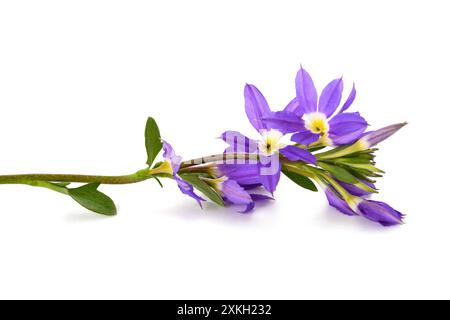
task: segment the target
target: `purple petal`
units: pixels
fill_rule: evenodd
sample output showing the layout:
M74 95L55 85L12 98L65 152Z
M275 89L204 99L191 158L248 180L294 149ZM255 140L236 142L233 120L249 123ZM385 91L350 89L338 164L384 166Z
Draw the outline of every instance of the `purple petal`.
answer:
M163 147L163 156L165 160L170 162L174 174L176 174L179 170L182 159L183 158L177 155L176 155L174 150L172 146L167 142L163 140L162 139Z
M286 111L279 111L277 112L272 112L267 115L263 117L263 121L268 129L276 129L280 131L284 134L300 131L304 128L304 123L302 119L292 112Z
M266 100L262 94L255 86L247 84L244 89L245 107L246 113L249 120L255 129L259 131L263 129L267 129L265 125L262 121L262 117L270 113L270 109L268 104Z
M202 206L201 201L205 201L206 200L202 198L195 194L193 186L189 183L176 176L174 176L174 179L177 183L179 188L182 193L187 195L191 197L197 201L200 206L201 208Z
M256 153L258 146L258 142L247 137L243 135L237 131L226 131L219 137L224 141L229 144L230 147L225 150L226 153Z
M249 193L242 188L236 181L228 179L221 184L221 192L224 199L233 204L248 204L253 201Z
M330 129L329 132L329 136L335 145L350 144L356 141L362 136L368 125L365 119L357 112L353 113L340 113L333 117L329 122Z
M241 185L262 185L260 174L260 164L221 164L217 167L221 173L226 176L233 180L237 181Z
M340 136L338 135L343 135L351 133L357 131L362 128L365 130L367 128L368 124L364 118L357 111L352 113L342 113L338 114L332 118L329 122L330 129L329 132L330 134Z
M358 204L358 209L362 215L368 219L379 223L384 226L391 226L403 223L402 218L403 220L404 215L383 202L376 201L370 200L364 200Z
M320 137L320 134L317 134L312 132L308 130L303 130L292 135L291 137L291 141L304 145L306 145L306 146L312 143L317 141Z
M317 161L314 155L307 150L293 146L286 146L286 147L280 150L280 153L289 160L292 161L302 161L313 164L316 164Z
M256 183L258 184L241 184L242 187L246 190L250 190L255 189L261 187L261 183Z
M296 114L297 116L301 118L303 115L303 111L297 99L298 98L293 98L284 109L284 111L292 112Z
M356 94L355 84L354 83L351 91L347 99L340 110L339 113L343 113L345 111L350 107L353 102L355 98Z
M243 211L239 211L239 213L241 213L245 214L250 212L254 209L255 205L255 202L250 202L250 203L246 205L245 209Z
M312 79L308 72L307 72L301 67L297 74L296 79L296 92L297 96L296 97L302 114L306 113L315 112L317 109L317 92Z
M266 157L262 156L261 159L260 170L260 174L261 182L267 191L271 193L275 191L280 178L281 165L277 155L271 155L273 156Z
M369 195L373 194L372 193L362 189L352 184L347 183L340 181L338 181L339 184L351 194L360 197ZM374 189L376 189L376 186L372 183L361 180L359 181Z
M241 213L248 213L253 210L255 206L255 202L257 201L274 200L272 197L260 194L250 194L250 195L253 200L251 203L247 204L246 208L242 211L239 212Z
M405 122L388 126L380 129L373 132L371 132L364 136L364 138L368 143L370 147L377 145L380 142L388 138L399 130L408 123Z
M274 200L274 198L266 195L260 194L250 194L250 195L254 202L255 201L259 201Z
M323 90L320 97L318 110L326 115L327 118L331 116L335 111L339 105L341 100L343 87L343 83L342 79L336 79L330 82Z
M360 130L346 135L338 136L330 135L329 137L333 144L333 145L338 146L352 144L362 137L364 133L364 130Z
M335 208L344 214L352 216L357 214L349 207L349 206L346 202L338 197L331 189L327 188L325 191L325 193L329 203L329 205Z

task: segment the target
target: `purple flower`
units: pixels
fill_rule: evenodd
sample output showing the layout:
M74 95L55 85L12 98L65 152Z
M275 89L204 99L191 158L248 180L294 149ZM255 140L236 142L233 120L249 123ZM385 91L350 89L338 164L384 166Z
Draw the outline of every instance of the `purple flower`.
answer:
M174 180L176 181L181 192L191 197L197 201L201 208L202 205L201 202L206 200L195 194L193 186L189 183L183 180L179 177L177 175L179 169L181 164L181 157L175 154L175 152L171 145L167 142L163 140L163 152L164 150L163 156L166 161L170 166L169 171L172 175ZM160 165L164 167L164 164Z
M227 131L222 134L221 138L230 145L225 151L227 153L240 153L259 154L259 158L256 164L259 171L259 182L272 194L275 190L280 178L281 167L278 156L278 153L293 161L304 161L310 163L315 163L316 159L309 151L292 146L286 146L282 141L285 133L294 132L299 130L303 127L301 123L297 123L288 118L286 122L280 125L277 122L277 129L273 128L270 123L267 123L264 119L276 113L280 119L283 117L284 112L272 112L265 98L262 94L255 86L247 84L244 89L245 109L247 115L250 122L261 136L261 140L257 141L249 138L236 131ZM245 166L249 164L239 164Z
M383 202L371 200L353 196L347 201L343 200L335 191L330 188L326 187L325 192L329 205L335 208L344 214L352 216L355 215L359 215L371 220L379 223L384 226L391 226L404 223L403 222L404 215Z
M339 111L334 114L341 102L343 87L343 82L342 78L336 79L330 82L323 90L319 98L312 79L308 72L302 68L297 72L296 83L296 98L290 102L282 112L268 114L264 120L266 124L271 124L273 128L284 127L289 123L289 129L292 129L295 122L302 127L296 133L292 135L291 140L303 145L309 145L313 143L319 143L325 145L338 145L351 144L357 140L362 136L368 125L364 118L357 112L349 113L345 111L350 107L354 100L356 95L356 91L354 85L347 99L344 103Z
M406 122L402 123L400 123L387 126L372 132L365 133L363 137L360 140L361 146L363 150L368 149L376 145L384 140L388 138L399 130L408 123Z
M404 218L404 215L398 211L394 209L387 204L383 202L371 200L362 200L357 206L359 213L363 216L368 219L379 223L384 226L391 226L401 224L403 223L402 219Z

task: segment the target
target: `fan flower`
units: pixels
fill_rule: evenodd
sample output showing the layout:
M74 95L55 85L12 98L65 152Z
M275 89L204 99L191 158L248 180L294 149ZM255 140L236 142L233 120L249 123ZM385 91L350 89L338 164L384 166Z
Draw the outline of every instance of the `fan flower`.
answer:
M352 216L355 215L359 215L385 226L392 226L400 224L403 224L404 215L387 204L380 201L370 200L359 197L353 196L345 201L338 196L335 191L325 187L325 193L329 203L329 205L335 208L344 214Z
M343 82L342 78L336 79L330 82L323 90L318 101L317 96L317 92L312 79L308 72L301 68L298 72L296 78L296 97L286 107L282 112L274 113L266 117L264 121L276 128L284 126L288 123L292 126L299 123L301 127L296 133L292 135L291 140L297 143L308 146L312 144L329 146L350 144L357 140L362 136L368 125L365 119L357 112L344 112L350 107L354 100L356 95L356 90L354 84L348 97L340 109L336 114L334 114L341 102L343 87Z
M262 137L259 141L251 139L236 131L227 131L222 134L221 138L230 145L225 151L225 153L237 153L241 152L258 155L257 167L260 173L260 183L272 194L275 190L280 178L281 166L278 158L280 154L292 161L303 161L309 163L316 163L315 157L307 150L284 144L283 139L285 134L291 132L295 132L302 128L300 123L290 123L274 128L263 120L275 113L272 112L265 98L262 94L255 86L247 84L244 89L245 109L249 121ZM246 166L249 164L240 164Z
M163 156L165 160L159 166L152 170L154 174L155 173L161 173L171 175L176 182L181 192L189 196L198 202L201 208L202 206L201 201L206 201L195 193L193 186L189 183L181 179L177 174L180 168L182 158L176 154L172 146L166 141L162 140Z

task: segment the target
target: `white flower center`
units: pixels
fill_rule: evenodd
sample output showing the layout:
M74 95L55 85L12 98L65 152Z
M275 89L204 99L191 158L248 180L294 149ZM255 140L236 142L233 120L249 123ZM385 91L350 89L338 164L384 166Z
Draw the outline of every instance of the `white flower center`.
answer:
M261 131L262 139L258 144L258 147L261 153L268 156L271 155L286 146L286 144L281 141L284 136L279 130L272 129L268 131L266 130Z

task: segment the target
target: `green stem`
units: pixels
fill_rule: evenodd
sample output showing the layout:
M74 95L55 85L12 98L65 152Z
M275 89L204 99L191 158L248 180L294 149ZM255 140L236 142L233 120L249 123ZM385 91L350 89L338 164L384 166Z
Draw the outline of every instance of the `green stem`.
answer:
M30 185L47 181L60 182L90 183L113 184L129 184L143 181L153 177L150 173L148 169L144 169L129 175L110 176L96 175L61 174L28 174L6 175L0 175L0 184L26 184Z

